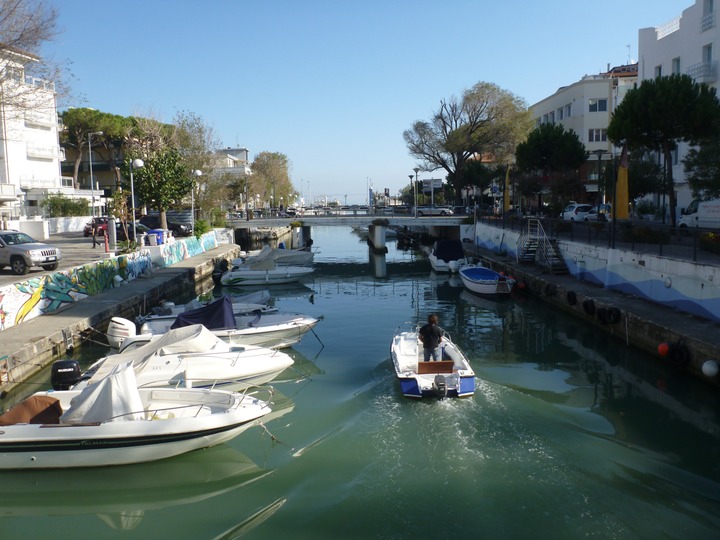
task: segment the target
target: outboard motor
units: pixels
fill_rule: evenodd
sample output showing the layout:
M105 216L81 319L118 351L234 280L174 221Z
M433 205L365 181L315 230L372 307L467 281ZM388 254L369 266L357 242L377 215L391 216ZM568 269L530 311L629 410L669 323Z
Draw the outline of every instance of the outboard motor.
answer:
M118 350L123 341L128 337L135 336L137 332L135 324L131 321L120 317L113 317L110 322L106 334L107 339L110 347Z
M447 383L444 375L440 374L435 376L434 381L435 395L440 399L444 399L447 395Z
M79 363L75 360L67 359L54 362L51 368L51 385L54 390L68 390L80 380L82 376Z
M215 284L219 285L221 282L222 275L226 273L229 269L229 263L227 259L223 259L216 266L212 273L212 278Z

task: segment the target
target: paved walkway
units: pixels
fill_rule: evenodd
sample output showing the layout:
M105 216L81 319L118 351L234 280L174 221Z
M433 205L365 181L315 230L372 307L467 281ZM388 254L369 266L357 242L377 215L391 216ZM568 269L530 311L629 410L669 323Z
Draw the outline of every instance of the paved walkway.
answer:
M92 248L92 237L85 238L82 232L71 232L52 235L45 243L61 248L62 254L59 269L71 268L102 259L106 255L104 241L104 237L97 237L98 244L96 248ZM5 267L0 272L0 286L10 285L19 281L49 274L54 272L44 270L40 267L31 269L25 276L18 276L12 273L9 267Z

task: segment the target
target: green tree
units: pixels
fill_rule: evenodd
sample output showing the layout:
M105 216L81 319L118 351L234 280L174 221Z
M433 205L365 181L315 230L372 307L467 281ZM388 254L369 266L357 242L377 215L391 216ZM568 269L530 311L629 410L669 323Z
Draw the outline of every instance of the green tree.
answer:
M288 195L295 190L290 181L289 174L290 162L286 155L278 152L270 152L264 151L256 155L251 167L252 171L252 176L250 180L250 192L261 195L262 200L267 201L272 201L273 206L279 206L280 197L283 197L283 201L288 201Z
M720 198L720 140L713 139L708 141L704 141L700 147L692 148L688 153L683 162L686 178L692 190L694 196L698 198L706 199Z
M557 202L578 197L585 192L577 171L588 158L588 153L576 133L572 130L566 131L562 125L558 124L544 123L531 131L526 140L518 145L516 151L516 159L517 167L524 175L521 191L527 192L531 189L539 189L535 193L540 198L542 189L549 188Z
M715 89L695 82L690 76L674 74L669 76L643 81L640 86L629 91L615 110L608 128L608 137L615 144L619 146L626 144L629 150L644 148L660 152L663 156L666 178L663 191L669 196L671 224L676 225L676 197L672 172L672 156L680 140L694 144L698 141L711 138L718 135L720 124L720 103L717 98Z
M92 140L93 155L98 154L99 159L112 163L115 155L114 149L122 147L131 124L128 118L99 111L89 108L72 108L60 113L64 128L60 135L61 146L75 151L73 178L74 183L78 183L79 169L88 147L88 141L91 133L94 133ZM116 185L120 184L119 172L116 168Z
M441 168L447 172L458 197L463 186L456 182L462 182L462 176L457 175L468 163L481 157L490 156L497 163L507 163L518 142L524 140L532 124L530 113L522 99L492 83L479 82L470 89L464 91L461 98L454 97L441 101L440 108L434 112L430 121L416 121L411 128L403 133L410 155L421 161L421 170L432 171Z
M180 153L176 148L170 146L156 151L144 158L144 167L134 169L134 185L135 193L142 202L158 210L163 228L167 228L166 210L181 201L183 197L189 193L193 182L190 171L184 162ZM127 156L125 162L125 168L128 178L131 161L138 156Z

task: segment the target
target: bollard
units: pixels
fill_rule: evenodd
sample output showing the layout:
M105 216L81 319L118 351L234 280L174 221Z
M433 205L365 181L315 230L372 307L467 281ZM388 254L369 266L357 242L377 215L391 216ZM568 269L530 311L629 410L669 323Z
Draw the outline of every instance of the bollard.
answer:
M107 230L106 229L106 233L104 235L105 252L108 253L109 253L109 234Z

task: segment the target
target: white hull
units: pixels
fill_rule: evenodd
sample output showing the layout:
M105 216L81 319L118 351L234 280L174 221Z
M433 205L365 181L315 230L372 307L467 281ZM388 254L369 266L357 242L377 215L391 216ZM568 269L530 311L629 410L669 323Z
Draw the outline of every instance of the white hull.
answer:
M391 346L391 355L397 378L404 396L416 398L431 397L467 397L473 395L475 391L475 374L461 350L451 341L447 335L443 338L443 361L431 362L425 362L423 358L423 349L418 337L417 329L412 329L407 331L399 332L394 336Z
M271 412L269 404L251 397L226 392L195 389L138 389L145 410L139 411L143 419L101 422L97 424L22 424L3 426L0 430L0 469L28 469L94 467L155 461L229 441L248 428L254 426L259 418ZM64 391L39 393L59 399L64 410L70 409L70 401L80 391Z
M148 344L149 339L143 342L137 340L117 354L105 357L89 368L84 377L74 388L96 383L109 374L115 366L130 362L134 369L138 387L149 387L220 388L226 390L239 390L268 383L294 363L290 356L277 350L249 345L231 346L200 324L170 331Z
M235 267L222 275L221 280L222 285L228 286L247 285L270 285L296 282L303 278L310 276L314 272L313 268L294 266L280 266L272 269L264 270L256 270L242 269L242 267Z
M466 288L474 293L487 295L504 294L510 294L515 283L513 279L505 277L490 269L482 267L465 266L460 269L459 273L463 283Z
M312 329L319 321L314 318L298 314L269 313L261 316L258 325L250 326L253 316L236 316L236 328L210 330L212 333L227 343L239 345L252 345L273 348L282 348L289 347L300 341L304 335ZM163 334L170 330L174 320L158 320L145 322L141 327L140 334Z

